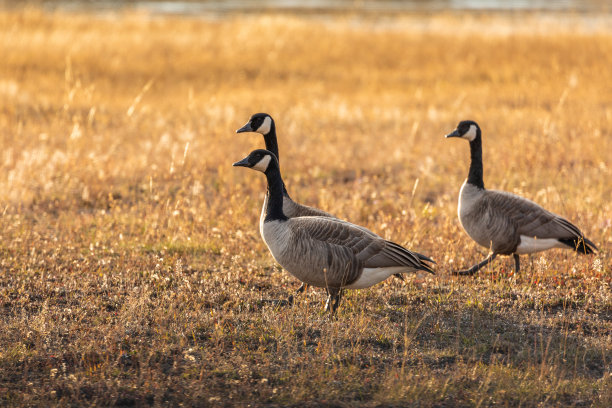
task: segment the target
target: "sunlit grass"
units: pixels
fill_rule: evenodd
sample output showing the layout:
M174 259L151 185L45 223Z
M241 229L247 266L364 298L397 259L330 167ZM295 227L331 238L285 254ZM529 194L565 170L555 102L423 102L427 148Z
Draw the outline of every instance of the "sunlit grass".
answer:
M111 15L49 14L30 10L0 13L0 311L0 402L13 405L288 404L309 400L364 405L387 404L437 406L611 406L612 312L610 253L612 222L612 25L603 17L532 15L410 15L364 18L348 14L321 19L283 15L248 15L214 19L154 17L139 14ZM288 309L269 301L288 298L298 282L277 266L260 239L257 225L265 184L262 176L230 165L264 143L259 135L233 133L255 112L269 112L277 121L283 176L293 197L364 226L437 260L437 276L412 276L404 283L392 279L373 288L346 293L337 321L322 312L324 293L314 288ZM574 221L602 249L597 256L581 257L560 249L525 258L520 275L513 274L511 260L503 258L471 280L455 278L448 271L480 261L486 253L464 235L456 218L456 198L469 163L467 143L442 138L461 119L476 119L484 131L485 186L519 193Z

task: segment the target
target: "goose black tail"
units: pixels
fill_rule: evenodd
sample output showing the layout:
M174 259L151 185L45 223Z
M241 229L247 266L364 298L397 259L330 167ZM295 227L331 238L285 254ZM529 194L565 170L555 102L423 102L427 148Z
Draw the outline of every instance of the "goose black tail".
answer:
M563 238L557 239L562 243L573 249L577 252L581 254L593 254L598 249L593 242L583 237L575 237L573 238Z
M422 261L420 266L416 269L425 271L435 275L435 272L433 268L428 264ZM435 264L435 262L431 261L432 262Z

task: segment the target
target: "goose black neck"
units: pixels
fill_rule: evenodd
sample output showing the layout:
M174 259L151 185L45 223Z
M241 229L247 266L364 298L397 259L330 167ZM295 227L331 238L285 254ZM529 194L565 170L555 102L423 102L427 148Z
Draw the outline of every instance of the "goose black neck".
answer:
M267 195L268 193L268 198L265 221L282 220L287 220L287 218L283 211L283 197L284 185L278 165L270 165L265 173L267 178L268 188Z
M480 129L478 129L476 138L470 142L471 162L469 170L468 178L467 182L481 189L484 189L483 172L482 150L482 146Z
M271 123L270 129L268 133L264 135L264 138L266 149L267 150L273 153L277 158L279 161L279 155L277 139L274 120Z
M278 145L274 121L272 121L270 129L268 133L264 137L265 145L267 150L271 152L276 156L278 161L280 162ZM283 181L283 194L288 197L289 196Z

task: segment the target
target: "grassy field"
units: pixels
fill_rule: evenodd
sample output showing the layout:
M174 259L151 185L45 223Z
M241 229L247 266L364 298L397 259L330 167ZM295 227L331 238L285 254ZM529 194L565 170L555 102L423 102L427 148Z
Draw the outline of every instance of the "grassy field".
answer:
M361 17L348 14L319 18L284 15L249 15L210 19L114 15L47 14L31 9L0 14L0 406L179 406L283 405L308 406L612 406L612 25L609 18L562 15L412 15ZM370 289L347 292L336 320L323 313L324 291L313 288L292 307L279 307L271 300L288 298L299 283L275 263L260 238L257 225L265 187L263 175L230 166L263 143L261 135L233 133L255 112L269 112L277 121L283 175L291 195L298 201L322 208L436 259L436 276L412 275L405 283L393 278ZM521 274L513 274L511 258L503 258L473 278L452 277L450 270L472 265L487 254L462 232L455 213L458 190L468 171L468 143L442 138L462 119L476 119L484 131L485 186L523 194L576 223L601 249L590 258L558 249L524 258Z

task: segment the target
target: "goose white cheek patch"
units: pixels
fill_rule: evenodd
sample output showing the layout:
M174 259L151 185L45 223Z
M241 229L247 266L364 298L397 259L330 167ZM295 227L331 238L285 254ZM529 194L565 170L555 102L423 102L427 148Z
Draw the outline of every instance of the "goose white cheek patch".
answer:
M268 116L266 116L263 122L260 126L256 131L258 133L265 135L269 133L271 129L271 118Z
M470 142L474 140L475 139L477 134L476 127L474 124L470 125L470 128L462 137L470 141Z
M269 155L265 155L255 166L251 167L255 170L257 170L265 173L271 160L271 156Z

